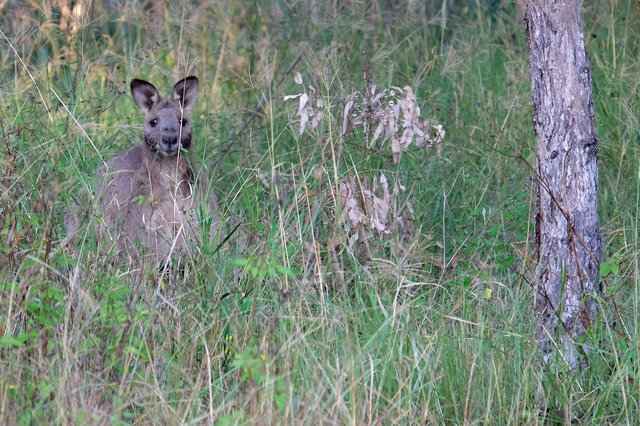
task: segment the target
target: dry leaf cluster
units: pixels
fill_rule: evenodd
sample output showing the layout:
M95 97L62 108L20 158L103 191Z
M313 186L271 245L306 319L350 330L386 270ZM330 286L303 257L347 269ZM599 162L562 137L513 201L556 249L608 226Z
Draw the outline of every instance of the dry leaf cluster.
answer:
M339 259L339 255L343 250L361 261L368 262L379 258L381 250L389 246L380 243L376 236L381 240L392 241L395 247L402 252L405 260L410 259L410 256L404 256L412 250L415 233L413 221L414 210L410 202L403 200L401 193L407 189L398 183L391 184L383 173L372 180L360 176L346 177L339 180L335 193L334 186L330 186L328 200L335 200L339 207L330 211L335 214L340 210L340 216L332 216L338 226L325 241L305 242L304 251L307 264L314 267L314 282L321 282L323 260L321 258L325 253L333 268L332 280L345 281L349 273ZM322 179L324 170L323 166L317 166L314 175L317 180ZM334 204L330 202L327 206Z
M363 96L358 92L353 92L346 97L343 115L342 137L360 127L364 127L366 135L371 135L366 146L371 149L379 142L380 146L384 146L386 142L391 141L391 150L394 163L400 162L402 153L408 149L413 142L417 148L423 145L436 147L439 155L441 144L446 132L441 124L433 125L430 120L420 117L421 112L413 89L409 85L402 88L394 87L380 91L376 85L372 85L367 96ZM284 96L284 100L300 99L297 115L300 119L300 125L299 134L302 135L309 124L312 129L316 128L325 116L320 109L325 107L322 98L316 98L316 89L308 84L308 93L304 87L301 75L298 71L295 76L295 82L303 87L303 91L297 94Z
M363 227L371 229L381 235L390 233L389 225L390 213L393 213L393 203L385 175L381 174L379 181L381 192L377 187L377 183L374 181L373 189L369 189L356 177L349 179L344 179L339 182L338 195L342 210L343 220L348 221L353 229L358 229Z
M361 180L359 176L341 179L338 184L337 196L342 213L341 221L346 224L349 231L349 240L347 244L348 251L353 251L355 242L363 243L368 246L367 241L375 234L384 239L395 235L402 241L410 238L413 228L413 209L410 202L403 203L400 199L400 192L405 190L405 186L396 183L391 191L385 174L380 174L379 178L371 182ZM376 251L371 248L367 249Z
M403 88L395 87L381 91L374 85L371 90L367 108L371 116L367 122L377 125L367 147L372 148L379 139L381 146L391 139L391 147L394 163L399 162L403 151L407 150L412 142L418 147L424 145L437 147L439 155L441 145L445 132L441 124L432 125L429 119L420 118L420 109L417 105L417 100L412 88L408 85Z
M324 101L319 97L315 99L316 90L312 85L308 85L309 92L308 94L304 88L301 74L298 71L295 75L294 81L298 84L303 86L303 92L293 95L288 95L284 97L284 101L295 99L299 99L299 105L297 115L300 119L300 135L302 135L311 118L311 128L315 129L321 121L323 117L323 113L320 109L324 107ZM314 103L316 109L313 108Z

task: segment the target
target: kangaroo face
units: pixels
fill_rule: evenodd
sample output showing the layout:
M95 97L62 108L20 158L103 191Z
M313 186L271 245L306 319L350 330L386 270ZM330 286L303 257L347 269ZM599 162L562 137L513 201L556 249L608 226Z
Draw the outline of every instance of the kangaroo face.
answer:
M192 129L190 121L189 112L195 102L199 88L198 78L194 77L187 77L176 84L169 99L162 99L154 86L146 81L135 79L131 82L131 91L136 104L146 115L144 129L144 142L146 147L153 152L165 157L171 157L176 156L181 148L191 150Z

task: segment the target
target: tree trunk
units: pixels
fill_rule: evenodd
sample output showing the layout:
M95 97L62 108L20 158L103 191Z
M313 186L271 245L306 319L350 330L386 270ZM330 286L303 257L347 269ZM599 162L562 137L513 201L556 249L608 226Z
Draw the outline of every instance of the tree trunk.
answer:
M598 169L597 165L598 143L595 125L590 64L585 47L579 0L530 0L526 2L525 17L530 65L533 111L533 125L537 139L537 207L535 223L536 228L537 266L536 338L545 360L553 362L559 355L572 369L584 364L584 346L580 343L597 310L596 301L591 295L600 290L599 275L601 248L597 198Z

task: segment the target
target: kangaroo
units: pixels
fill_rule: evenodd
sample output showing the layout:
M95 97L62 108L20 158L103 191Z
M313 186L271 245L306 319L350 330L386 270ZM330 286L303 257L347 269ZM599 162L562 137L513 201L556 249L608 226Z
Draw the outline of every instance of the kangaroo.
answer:
M145 113L144 143L122 152L102 166L96 171L94 196L98 207L98 233L113 241L119 254L128 254L132 260L141 254L156 256L158 261L163 261L171 250L184 248L188 242L197 239L200 235L194 208L204 200L205 193L195 180L196 172L191 160L192 142L192 129L189 113L195 102L199 89L199 83L197 77L187 77L175 84L170 99L162 99L154 86L146 81L135 79L130 83L131 91L135 104ZM69 234L78 228L77 210L75 207L72 217L64 222Z

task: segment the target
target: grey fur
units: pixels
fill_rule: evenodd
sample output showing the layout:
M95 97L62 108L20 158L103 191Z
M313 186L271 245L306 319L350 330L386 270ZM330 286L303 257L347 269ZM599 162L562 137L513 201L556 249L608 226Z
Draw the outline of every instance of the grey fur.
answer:
M196 180L197 173L191 161L192 139L192 129L189 113L195 102L199 89L198 78L188 77L175 84L170 99L162 99L153 85L145 81L134 79L131 83L131 91L136 105L145 112L144 143L122 152L98 169L95 175L95 186L94 197L97 208L97 230L99 237L112 241L118 253L127 255L134 261L143 253L161 263L174 250L186 247L189 241L197 241L200 235L194 208L204 201L207 194ZM76 232L79 226L78 207L74 206L72 213L65 218L65 226L69 235ZM211 194L208 203L214 216L213 224L217 222L215 199Z

